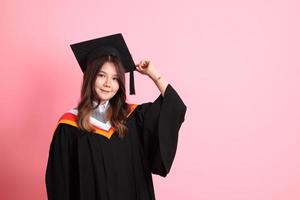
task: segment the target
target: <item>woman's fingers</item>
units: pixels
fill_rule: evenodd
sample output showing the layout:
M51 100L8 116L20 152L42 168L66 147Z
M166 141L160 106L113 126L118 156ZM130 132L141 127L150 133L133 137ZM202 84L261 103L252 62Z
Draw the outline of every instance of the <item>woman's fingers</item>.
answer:
M148 70L148 68L150 64L150 60L146 59L144 59L140 61L136 66L137 71L142 72L140 73L146 74Z
M143 60L142 63L141 67L143 68L147 68L150 62L149 60Z

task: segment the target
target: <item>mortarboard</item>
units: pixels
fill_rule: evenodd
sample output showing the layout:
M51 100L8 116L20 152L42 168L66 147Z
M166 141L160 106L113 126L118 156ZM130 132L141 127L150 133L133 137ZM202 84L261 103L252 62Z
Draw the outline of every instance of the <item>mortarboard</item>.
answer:
M125 72L130 72L130 94L135 94L134 81L134 77L133 72L136 67L128 48L123 37L121 33L116 34L103 37L72 44L70 46L84 74L87 60L93 56L110 55L117 57L120 59L124 68Z

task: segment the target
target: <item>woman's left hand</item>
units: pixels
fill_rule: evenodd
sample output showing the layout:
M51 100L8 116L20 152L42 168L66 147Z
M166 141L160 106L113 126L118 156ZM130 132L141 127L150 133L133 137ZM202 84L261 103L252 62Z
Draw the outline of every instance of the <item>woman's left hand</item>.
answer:
M163 97L164 95L164 93L167 87L168 83L161 75L157 70L150 60L145 59L145 60L140 61L139 64L136 65L136 70L142 74L147 75L152 79L159 89Z
M136 66L136 70L142 74L148 75L155 83L159 78L160 80L161 76L159 72L157 70L153 63L149 60L148 60L144 59L146 60L141 60Z
M153 64L150 60L144 59L145 60L141 60L136 66L136 70L142 74L150 76L155 70L155 68Z

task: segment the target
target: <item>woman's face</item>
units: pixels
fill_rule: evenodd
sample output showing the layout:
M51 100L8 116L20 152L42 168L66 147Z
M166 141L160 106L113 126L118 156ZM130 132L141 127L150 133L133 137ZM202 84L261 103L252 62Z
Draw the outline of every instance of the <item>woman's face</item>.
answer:
M114 64L110 62L107 62L103 64L103 65L100 69L97 75L95 83L95 90L97 94L100 99L100 104L105 103L106 101L111 99L117 92L119 88L118 76L117 73L116 68Z

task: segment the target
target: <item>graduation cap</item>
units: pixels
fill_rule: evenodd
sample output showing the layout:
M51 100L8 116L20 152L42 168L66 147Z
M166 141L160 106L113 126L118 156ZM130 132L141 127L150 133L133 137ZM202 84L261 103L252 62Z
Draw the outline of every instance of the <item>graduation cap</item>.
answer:
M72 44L70 46L84 74L86 68L87 60L94 56L101 56L110 55L119 58L124 68L125 72L130 72L130 94L135 94L134 81L134 77L133 72L136 67L128 48L123 37L121 33L111 35L99 38Z

